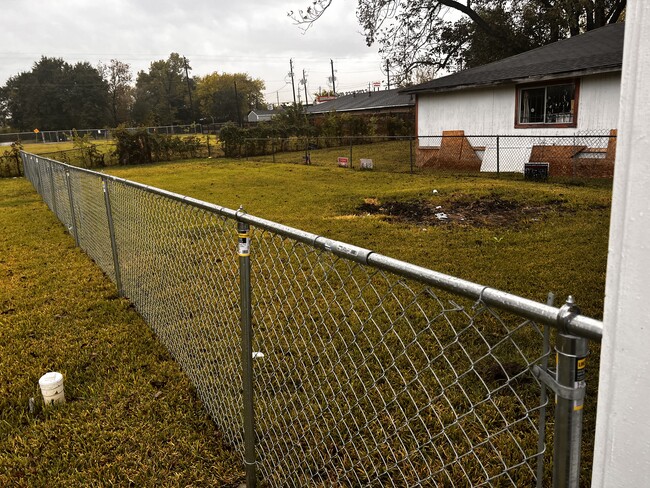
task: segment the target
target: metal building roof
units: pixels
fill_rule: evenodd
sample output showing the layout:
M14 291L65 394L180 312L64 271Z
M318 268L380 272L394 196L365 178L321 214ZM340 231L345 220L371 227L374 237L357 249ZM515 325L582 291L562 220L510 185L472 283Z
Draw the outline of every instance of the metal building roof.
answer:
M341 96L336 99L307 107L306 114L321 114L335 111L340 112L375 110L414 106L415 103L410 94L400 93L398 89L387 90L364 92Z

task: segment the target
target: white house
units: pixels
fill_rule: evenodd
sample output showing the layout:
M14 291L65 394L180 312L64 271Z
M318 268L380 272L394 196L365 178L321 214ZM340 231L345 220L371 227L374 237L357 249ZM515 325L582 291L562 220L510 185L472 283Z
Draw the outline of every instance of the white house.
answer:
M274 117L280 113L283 113L281 108L276 109L276 108L271 107L268 109L254 109L249 112L247 116L247 121L252 123L259 122L270 121Z
M500 158L508 160L508 154L517 155L521 165L515 171L523 171L523 164L530 160L555 158L542 150L547 136L569 136L564 139L555 139L554 143L563 147L561 161L551 161L551 173L564 174L570 164L575 169L576 157L584 167L598 163L595 176L611 176L615 151L615 137L590 138L586 136L615 134L618 120L624 29L624 23L617 23L489 64L463 71L408 88L404 92L416 95L416 119L419 142L418 164L454 168L479 165L482 171L493 171L496 158L495 140L470 136L517 136L530 135L538 140L501 137ZM450 146L474 150L474 155L464 151L465 162L444 161L445 154L458 152ZM449 135L448 140L443 142L441 135Z

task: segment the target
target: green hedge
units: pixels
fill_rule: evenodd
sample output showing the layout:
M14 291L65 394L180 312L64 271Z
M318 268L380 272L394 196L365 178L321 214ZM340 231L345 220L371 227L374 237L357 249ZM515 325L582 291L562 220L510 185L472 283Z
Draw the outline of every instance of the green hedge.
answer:
M116 152L120 165L145 164L154 162L193 158L202 156L206 147L198 136L185 136L181 137L148 132L145 128L136 130L120 128L113 131L113 137L116 143Z
M317 148L332 147L354 144L365 144L378 141L385 137L410 136L413 130L413 122L395 115L355 115L347 113L331 113L321 117L309 119L300 111L300 107L292 108L268 122L262 122L247 128L241 128L233 124L227 125L221 129L220 140L226 157L244 157L266 155L279 152L308 150Z

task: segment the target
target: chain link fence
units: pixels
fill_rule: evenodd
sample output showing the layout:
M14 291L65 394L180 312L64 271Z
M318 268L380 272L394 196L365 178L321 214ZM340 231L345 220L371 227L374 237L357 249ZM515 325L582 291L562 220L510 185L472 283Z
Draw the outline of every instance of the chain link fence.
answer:
M568 135L494 135L480 136L466 135L461 131L451 131L438 136L419 136L416 166L421 168L450 169L492 173L523 173L527 178L544 179L554 176L612 178L616 149L616 130L606 131L580 132Z
M572 302L559 309L428 270L363 249L177 194L22 153L26 176L86 253L107 273L123 296L128 297L193 382L202 401L228 442L243 455L248 486L254 486L259 476L267 486L548 486L551 480L559 486L578 486L586 342L601 338L602 323L580 315ZM547 409L554 409L553 464L546 452ZM557 371L549 370L551 336L556 337ZM557 405L549 405L546 388L556 393Z
M392 136L332 137L251 138L225 145L226 156L257 159L287 162L298 162L321 165L337 165L343 157L346 167L361 168L361 159L372 159L373 168L380 171L413 173L430 170L439 170L494 174L509 173L519 173L530 179L546 179L550 177L612 178L616 149L616 130L577 133L572 135L466 135L461 131L453 131L439 135L427 135L415 137Z
M18 141L25 143L52 143L72 141L75 137L82 137L87 136L92 141L112 140L112 129L108 128L103 128L99 129L80 129L48 130L28 132L0 133L0 145L12 143ZM203 134L203 127L201 124L192 124L188 125L173 125L155 126L135 128L127 128L127 130L137 130L146 129L148 132L169 135L180 135Z

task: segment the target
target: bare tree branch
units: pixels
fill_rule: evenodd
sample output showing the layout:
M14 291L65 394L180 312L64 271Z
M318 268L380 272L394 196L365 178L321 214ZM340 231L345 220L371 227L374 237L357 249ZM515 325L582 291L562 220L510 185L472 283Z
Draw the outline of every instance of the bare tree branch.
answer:
M412 71L422 66L435 67L446 70L480 65L556 41L569 35L573 35L617 21L624 15L627 0L357 0L357 18L365 36L367 45L378 43L381 56L403 72L404 79L408 79ZM331 5L333 0L311 0L311 6L297 12L289 12L289 16L305 30L320 18ZM445 12L455 12L457 15L445 16Z

